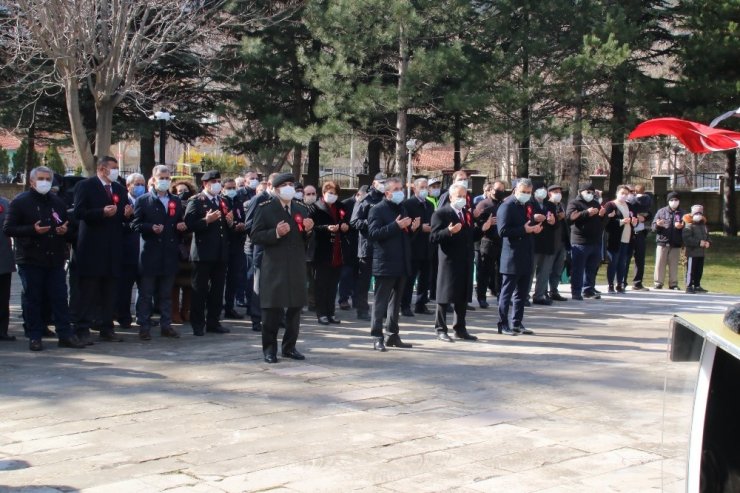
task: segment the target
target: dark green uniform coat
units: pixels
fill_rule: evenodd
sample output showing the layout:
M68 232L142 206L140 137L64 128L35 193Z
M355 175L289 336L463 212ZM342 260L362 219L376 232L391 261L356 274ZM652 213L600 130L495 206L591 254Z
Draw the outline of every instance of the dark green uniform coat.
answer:
M296 201L292 201L290 216L285 210L278 199L274 198L261 204L257 208L250 238L254 244L261 245L264 249L259 276L259 299L262 308L302 307L307 303L306 286L305 242L309 234L304 231L302 221L310 216L308 209ZM281 238L277 238L276 227L281 220L287 222L291 228L288 234Z

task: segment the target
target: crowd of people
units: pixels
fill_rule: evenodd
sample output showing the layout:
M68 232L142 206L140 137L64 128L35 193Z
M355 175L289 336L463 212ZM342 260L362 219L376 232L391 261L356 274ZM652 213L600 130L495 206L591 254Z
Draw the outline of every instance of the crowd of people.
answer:
M666 205L653 216L651 199L642 186L620 185L611 201L587 182L566 205L561 185L518 179L510 195L502 181L486 182L482 196L472 197L466 172L456 172L447 191L437 179L417 178L410 185L381 173L350 197L340 201L340 185L332 181L302 186L290 173L274 174L263 182L255 171L223 180L218 171L203 173L200 192L191 181L173 181L168 166L156 166L149 181L137 173L121 178L115 158L103 157L98 163L96 175L76 183L73 193L61 194L51 169L41 166L30 172L30 189L10 201L0 198L0 219L6 239L0 243L0 341L16 339L8 332L11 274L17 268L22 285L23 326L31 351L40 351L53 323L59 347L82 348L93 344L93 330L102 341L122 341L115 329L137 326L139 339L149 341L156 326L161 337L180 338L176 325L189 322L194 336L229 333L221 320L249 318L254 331L261 333L264 361L277 363L279 328L285 328L280 348L283 357L299 360L306 358L296 347L304 307L313 312L319 325L341 325L337 310L355 310L357 319L368 322L373 349L384 353L388 347L411 348L399 335L400 316L433 315L437 340L445 342L478 339L466 329L466 313L472 310L489 308L488 299L497 299L499 335L534 334L524 324L524 307L601 298L596 286L597 273L606 258L609 294L649 290L643 285L647 234L655 231L657 246L653 288L662 289L668 268L668 289L678 289L679 254L684 246L687 258L686 293L704 292L701 282L705 252L711 245L701 204L692 206L688 214L680 206L678 194L670 192ZM570 299L558 291L565 276L570 278ZM133 316L131 311L133 286L138 288ZM367 297L371 286L375 292L372 311ZM628 281L629 267L634 259L634 276Z

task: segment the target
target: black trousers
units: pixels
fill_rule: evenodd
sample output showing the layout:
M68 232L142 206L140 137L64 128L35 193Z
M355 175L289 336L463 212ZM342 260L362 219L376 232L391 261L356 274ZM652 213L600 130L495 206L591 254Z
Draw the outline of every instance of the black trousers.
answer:
M459 301L452 304L454 309L453 330L457 333L464 333L466 330L466 323L467 301ZM450 303L444 303L442 304L437 304L435 323L435 330L439 333L448 333L448 327L446 321L447 308Z
M132 322L131 307L131 295L134 284L138 284L138 265L124 265L118 281L116 292L116 320L121 324L129 324Z
M375 297L371 322L371 336L376 337L383 337L383 319L386 318L387 322L386 330L391 334L399 334L399 318L401 299L406 279L405 277L375 276Z
M501 281L499 271L501 248L492 246L487 251L481 251L478 257L478 262L476 272L476 296L479 301L485 301L487 292L490 287L496 297L500 293Z
M307 291L307 305L310 310L315 309L316 305L316 298L315 273L315 266L311 263L306 263L306 269Z
M635 267L635 273L632 281L633 285L643 282L643 278L645 265L646 249L646 241L647 233L642 232L634 234L631 240L628 254L627 265L629 265L634 255Z
M372 257L364 257L358 259L358 269L357 282L355 290L355 298L353 299L354 305L358 315L367 314L369 313L368 295L372 274Z
M686 286L695 288L701 286L701 281L703 272L705 257L687 257L687 267Z
M79 296L76 311L78 317L77 324L77 330L86 331L94 327L104 332L113 330L113 323L117 278L108 276L95 277L79 276Z
M230 252L227 267L224 298L224 306L226 310L233 310L235 302L240 286L244 284L246 275L246 257L243 250Z
M3 274L0 274L0 335L7 335L8 331L10 314L10 309L9 305L10 297L12 273L7 273Z
M262 339L263 353L275 355L277 352L277 339L280 322L285 318L285 330L282 342L282 352L288 352L294 350L298 339L300 322L301 307L291 307L287 308L262 308Z
M193 262L192 279L193 291L191 301L191 325L194 331L198 331L208 328L214 328L218 326L222 307L226 270L226 264L222 262Z
M411 259L411 276L407 279L401 302L402 309L410 308L412 301L414 285L417 284L417 296L415 304L417 309L423 308L429 300L428 294L429 288L429 284L430 268L428 259Z
M316 313L317 317L327 316L328 317L335 315L337 291L342 270L342 266L334 267L324 264L314 264L315 282L315 299Z
M438 248L436 245L432 245L430 250L429 267L429 299L436 300L436 292L438 272Z

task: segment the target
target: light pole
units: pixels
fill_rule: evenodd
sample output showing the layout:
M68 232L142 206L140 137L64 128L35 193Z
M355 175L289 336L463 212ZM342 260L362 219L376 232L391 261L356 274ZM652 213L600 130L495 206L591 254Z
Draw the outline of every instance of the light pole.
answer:
M677 158L681 150L680 146L677 145L672 148L672 150L674 154L673 173L672 180L672 189L675 190L677 185Z
M166 131L166 122L174 119L174 115L164 110L161 110L154 113L156 114L151 118L159 121L160 125L160 155L159 160L161 165L165 165L166 138L167 140Z
M412 183L413 173L412 154L416 147L417 142L416 139L409 139L406 143L406 147L408 151L407 168L407 178L408 198L411 198L412 194Z

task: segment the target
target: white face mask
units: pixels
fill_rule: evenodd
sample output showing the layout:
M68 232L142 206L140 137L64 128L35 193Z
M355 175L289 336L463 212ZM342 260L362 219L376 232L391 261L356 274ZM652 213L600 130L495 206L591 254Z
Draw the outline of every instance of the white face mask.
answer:
M693 223L699 223L703 221L703 216L698 214L694 215L693 214L692 219Z
M550 197L550 201L555 204L559 204L561 202L562 198L562 194L560 193L552 193Z
M581 197L582 197L584 201L589 202L593 201L594 197L595 196L591 193L587 192L581 192Z
M222 188L221 183L213 183L209 185L209 187L211 195L218 195L221 191Z
M458 198L451 202L452 207L457 210L459 211L463 209L465 207L466 203L466 198L462 197Z
M296 192L295 195L295 199L299 200L303 200L304 195L303 192Z
M679 201L677 200L672 200L668 202L671 209L677 209L679 205Z
M546 189L542 188L541 189L537 189L535 192L535 198L539 200L543 200L547 197L547 193Z
M278 191L279 198L285 201L288 201L293 199L295 195L295 190L293 186L287 185L279 188Z
M310 205L316 202L316 196L314 195L310 195L308 196L304 196L304 198L303 200L305 204Z
M52 185L51 181L42 181L40 180L35 182L35 188L37 192L43 195L47 194L50 190L52 186Z
M617 201L621 202L623 203L627 201L628 195L629 194L617 194Z
M118 180L119 174L119 169L117 168L110 168L109 171L108 179L112 182L114 182Z
M171 180L167 179L158 179L156 185L156 189L161 192L165 192L169 190L171 184Z
M259 181L256 179L252 179L251 181L250 179L248 186L252 189L256 189L259 184Z
M527 202L531 199L531 194L528 193L518 192L514 195L521 204L525 204Z
M463 186L466 190L468 187L468 181L466 180L459 180L454 183Z
M324 196L324 201L328 204L333 204L337 201L338 197L338 196L332 193L327 192Z

